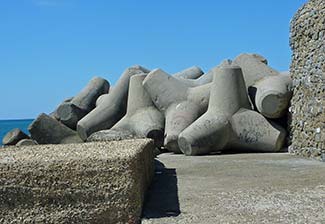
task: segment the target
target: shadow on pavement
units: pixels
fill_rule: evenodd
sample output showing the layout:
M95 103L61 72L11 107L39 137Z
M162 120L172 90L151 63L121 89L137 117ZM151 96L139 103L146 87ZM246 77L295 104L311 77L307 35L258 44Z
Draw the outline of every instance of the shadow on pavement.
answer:
M178 196L177 178L176 169L166 168L164 164L157 160L155 160L155 175L152 183L147 193L146 198L144 205L143 211L142 218L146 218L148 219L152 218L173 217L178 216L180 213L179 201Z

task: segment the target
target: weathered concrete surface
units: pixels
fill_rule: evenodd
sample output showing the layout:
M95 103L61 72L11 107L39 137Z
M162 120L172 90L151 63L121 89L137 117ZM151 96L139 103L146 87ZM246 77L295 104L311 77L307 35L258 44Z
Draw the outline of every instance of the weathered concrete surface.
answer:
M90 143L63 145L50 145L22 147L10 147L0 150L0 223L137 223L140 217L145 190L149 185L154 170L153 157L154 143L150 140L128 140L130 141Z
M143 224L188 223L194 224L241 223L324 223L325 217L325 163L312 160L308 160L281 153L279 154L235 154L194 157L188 157L181 155L162 154L158 158L159 163L151 189L148 194L143 215Z
M204 73L201 68L200 68L197 66L193 66L191 67L174 74L173 76L176 78L187 79L196 79L203 75Z
M23 139L19 141L16 145L17 146L21 146L19 147L24 146L30 146L39 144L34 140L30 139Z
M237 65L241 67L244 76L246 87L248 88L248 92L252 102L254 105L256 110L268 118L275 119L279 118L285 115L292 95L291 87L292 85L292 81L290 77L282 75L279 72L267 65L267 60L263 56L256 54L248 54L244 53L246 54L241 54L234 59L233 65Z
M154 104L161 112L165 114L165 133L164 146L170 151L177 153L181 152L178 146L177 140L180 133L206 111L208 105L210 92L210 84L191 88L186 84L178 79L177 79L160 69L155 69L149 73L143 82L143 87L150 96Z
M110 85L108 81L100 77L93 77L90 81L85 88L83 88L79 94L78 94L69 102L64 103L59 106L56 111L56 114L60 121L71 129L76 130L77 122L93 109L96 107L96 100L100 95L108 93L109 89L110 89Z
M195 79L179 78L182 82L191 87L195 87L207 84L213 81L213 75L216 71L217 73L219 69L225 66L230 66L232 63L232 61L228 59L227 59L223 61L217 66L211 69L206 73Z
M30 137L21 130L18 128L16 128L11 130L3 137L2 142L3 145L13 145L17 144L20 140L26 139L29 139Z
M248 87L248 92L250 96L252 101L256 107L257 111L261 113L264 116L268 118L275 119L285 116L287 112L292 95L292 79L287 75L282 75L278 74L280 75L276 75L265 77L258 81L252 86Z
M150 72L149 70L141 66L137 65L128 68L125 70L117 82L112 91L103 100L103 102L98 104L96 108L89 113L78 122L77 127L78 134L80 135L81 139L85 141L92 133L102 130L110 129L114 125L125 115L127 107L127 102L129 86L129 81L132 76L138 74L146 74Z
M286 132L283 128L279 126L271 125L268 120L260 114L254 111L250 110L250 104L248 98L241 68L237 66L225 66L215 73L210 93L209 106L207 111L179 134L178 141L178 145L181 151L186 155L200 155L223 151L228 148L241 148L249 149L255 152L259 151L264 152L277 152L282 149L285 140Z
M32 139L37 141L40 144L62 144L79 143L83 142L80 138L77 133L52 117L43 113L42 112L28 127L28 129L31 135Z
M133 75L130 79L128 95L128 102L126 115L109 130L104 130L97 132L93 133L90 137L88 137L87 141L102 141L116 139L127 139L133 136L135 138L151 138L155 140L155 144L159 147L161 147L163 142L164 134L164 117L162 113L155 107L150 97L143 87L142 82L147 75Z

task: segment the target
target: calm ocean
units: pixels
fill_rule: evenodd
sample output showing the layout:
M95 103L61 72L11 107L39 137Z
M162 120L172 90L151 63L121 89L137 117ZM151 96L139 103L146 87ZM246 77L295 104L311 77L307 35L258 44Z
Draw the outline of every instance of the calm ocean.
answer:
M11 130L15 128L19 128L25 132L26 134L30 134L29 133L27 129L30 123L31 124L33 120L34 119L24 119L20 120L0 120L0 145L2 145L2 140L6 133Z

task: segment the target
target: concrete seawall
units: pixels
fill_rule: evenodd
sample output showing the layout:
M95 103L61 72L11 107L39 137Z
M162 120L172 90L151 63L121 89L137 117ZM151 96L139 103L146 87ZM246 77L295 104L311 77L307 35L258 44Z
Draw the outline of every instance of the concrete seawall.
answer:
M151 181L154 171L154 157L153 153L154 145L151 140L128 140L119 142L103 142L63 145L47 145L27 147L9 147L0 151L0 223L16 223L20 222L29 223L138 223L141 213L145 192Z
M291 68L290 73L293 80L293 97L291 103L290 111L292 116L292 120L290 124L291 145L290 152L309 157L313 157L320 158L322 153L325 155L325 151L321 151L325 149L325 114L324 110L325 104L325 68L324 63L325 53L325 2L322 0L310 0L298 11L292 20L291 25L291 33L290 44L293 51Z

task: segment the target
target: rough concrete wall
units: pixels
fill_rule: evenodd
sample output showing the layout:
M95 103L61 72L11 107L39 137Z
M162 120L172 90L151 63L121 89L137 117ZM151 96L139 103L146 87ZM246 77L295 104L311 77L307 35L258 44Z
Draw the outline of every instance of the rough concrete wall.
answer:
M291 38L290 43L293 51L291 69L290 73L293 79L293 85L294 91L290 109L291 115L290 133L291 141L290 152L309 157L320 157L324 151L325 147L325 0L310 0L300 9L294 17L291 23Z
M65 145L44 145L18 148L14 147L9 147L0 151L0 223L127 223L136 224L140 219L145 190L149 185L154 172L154 158L153 153L154 145L151 140L128 140L117 142L102 142Z

